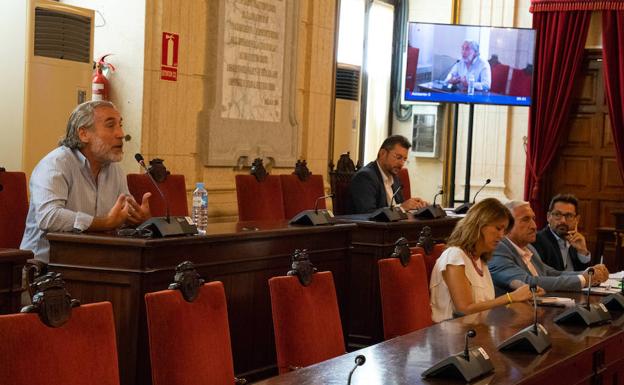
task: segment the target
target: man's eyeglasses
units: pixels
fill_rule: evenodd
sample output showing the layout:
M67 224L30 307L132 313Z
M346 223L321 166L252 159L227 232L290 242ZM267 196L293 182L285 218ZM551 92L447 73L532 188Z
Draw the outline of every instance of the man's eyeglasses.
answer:
M408 158L401 155L393 152L389 152L392 156L395 159L400 162L406 163L410 163L409 162Z
M569 213L565 213L565 214L558 211L554 211L549 214L552 216L552 217L558 220L562 218L565 218L567 221L575 219L577 216L577 214Z

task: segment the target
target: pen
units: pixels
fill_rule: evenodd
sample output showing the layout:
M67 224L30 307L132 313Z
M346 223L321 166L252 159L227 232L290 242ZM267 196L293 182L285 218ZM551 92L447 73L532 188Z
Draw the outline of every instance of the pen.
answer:
M601 255L600 260L600 264L603 264L603 261L604 257L605 256Z

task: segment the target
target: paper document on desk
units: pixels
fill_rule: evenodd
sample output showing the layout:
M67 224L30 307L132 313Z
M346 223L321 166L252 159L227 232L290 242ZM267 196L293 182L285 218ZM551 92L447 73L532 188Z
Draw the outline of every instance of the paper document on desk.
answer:
M611 273L609 276L609 278L615 280L619 280L621 281L624 276L624 271L619 271L621 272Z
M591 290L591 294L600 295L607 295L621 292L621 281L610 279L600 284L600 286L592 287ZM588 288L582 288L582 292L587 294Z
M561 307L572 306L575 304L575 300L571 298L563 297L538 297L536 298L538 306L548 306Z

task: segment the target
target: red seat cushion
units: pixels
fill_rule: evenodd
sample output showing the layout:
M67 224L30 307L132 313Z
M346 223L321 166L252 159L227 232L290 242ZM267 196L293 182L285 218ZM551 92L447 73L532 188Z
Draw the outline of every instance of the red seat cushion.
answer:
M411 198L411 187L410 182L409 173L408 169L404 167L400 171L398 176L402 185L402 189L401 192L404 200L407 200Z
M398 258L382 259L378 261L381 299L384 330L384 338L389 339L432 325L429 289L424 260L422 254L412 254L409 265L404 268Z
M440 244L435 244L431 253L432 254L426 254L423 248L418 246L409 248L412 254L420 254L424 256L425 267L426 269L428 282L429 282L431 275L433 269L437 260L446 248L446 244L442 243L438 243Z
M19 248L23 236L28 209L28 199L26 178L24 172L0 172L0 184L4 187L0 193L0 248Z
M301 181L297 175L280 175L282 188L285 214L286 219L291 219L301 211L306 210L314 209L317 199L325 195L322 175L311 175L307 181ZM318 200L318 208L326 209L325 199Z
M196 300L192 303L186 302L178 290L165 290L145 295L153 385L233 385L234 377L226 300L222 282L215 281L203 285Z
M32 385L36 384L57 385L119 385L118 363L112 305L106 302L83 305L73 309L69 322L58 328L51 328L42 323L37 314L15 314L0 316L0 383L15 385Z
M497 64L491 68L492 75L491 84L491 92L502 94L506 93L507 82L509 73L509 66L502 64Z
M513 69L510 87L509 95L518 96L531 96L531 88L532 76L522 69Z
M170 214L174 216L189 216L186 188L184 175L171 174L162 182L158 184L164 195L170 207ZM151 215L155 216L166 216L166 203L162 198L149 178L146 174L128 174L127 179L129 192L140 205L143 195L147 192L153 193L149 199Z
M259 221L263 220L272 221L285 220L281 182L280 176L269 175L262 182L258 182L253 175L235 175L239 221Z
M281 374L288 371L293 367L301 367L311 365L337 356L345 353L344 339L332 273L328 272L314 273L312 283L307 287L303 287L296 276L284 276L271 278L269 282L275 337L278 368Z

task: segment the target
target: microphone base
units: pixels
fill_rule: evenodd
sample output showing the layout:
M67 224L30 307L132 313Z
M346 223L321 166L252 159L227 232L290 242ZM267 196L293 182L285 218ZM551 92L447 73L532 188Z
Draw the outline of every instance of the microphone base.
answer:
M392 208L388 207L381 208L371 213L368 219L372 221L381 222L393 222L401 220L407 219L407 214L400 209L401 208L397 206Z
M531 351L540 354L550 348L552 344L547 331L539 322L537 325L537 335L534 331L534 326L533 324L518 332L504 341L499 345L498 350L505 351L503 350L512 351L516 350L523 351Z
M330 219L334 217L330 210L320 209L316 211L314 210L305 210L299 213L289 221L289 224L311 226L326 225L330 224Z
M624 311L624 295L621 293L615 293L601 299L601 303L609 310L614 311L620 311L618 312Z
M610 322L611 320L611 316L606 307L601 303L596 304L591 304L588 310L585 305L577 305L565 311L553 319L555 323L564 323L588 326L595 326Z
M446 217L446 213L439 204L434 205L430 205L417 210L413 212L414 218L425 219L437 219L441 218Z
M474 203L466 202L468 203L463 203L463 204L454 209L454 213L457 214L466 214L470 208L473 204Z
M433 377L448 378L462 378L467 382L492 372L494 368L489 357L483 348L479 347L472 347L469 351L469 361L464 358L464 352L458 353L440 361L421 374L423 378Z
M192 223L189 217L179 216L170 216L170 222L167 222L167 217L152 217L137 227L137 230L148 229L152 231L152 237L157 238L164 237L188 235L193 235L198 233L196 225Z

